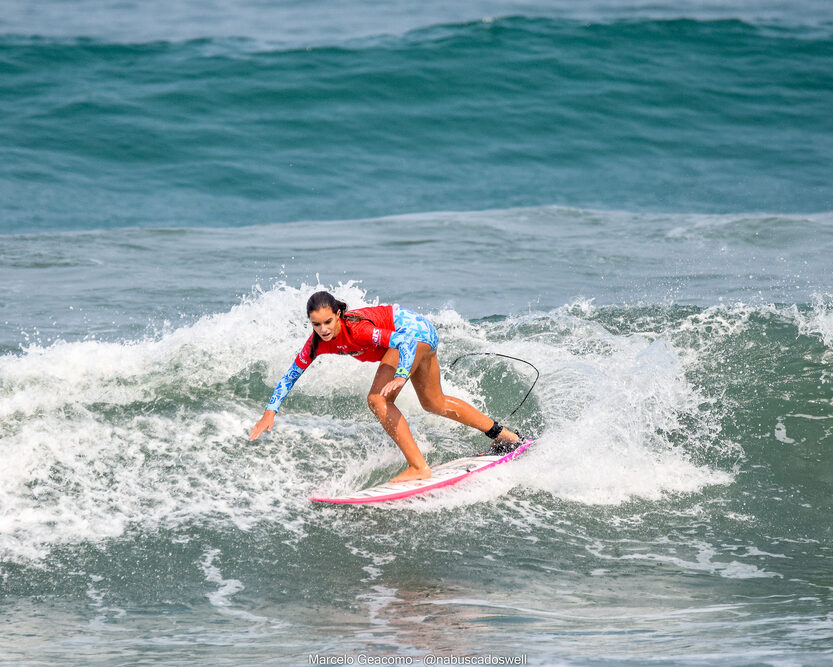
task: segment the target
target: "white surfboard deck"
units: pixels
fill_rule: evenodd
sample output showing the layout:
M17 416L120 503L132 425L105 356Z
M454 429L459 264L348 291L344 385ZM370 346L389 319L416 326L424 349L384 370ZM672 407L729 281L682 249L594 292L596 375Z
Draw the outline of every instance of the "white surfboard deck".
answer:
M428 492L458 483L471 475L515 459L533 444L533 439L527 439L513 451L503 455L467 456L432 468L432 473L429 479L395 483L388 482L344 496L332 497L310 497L311 501L327 503L353 504L382 502L396 500Z

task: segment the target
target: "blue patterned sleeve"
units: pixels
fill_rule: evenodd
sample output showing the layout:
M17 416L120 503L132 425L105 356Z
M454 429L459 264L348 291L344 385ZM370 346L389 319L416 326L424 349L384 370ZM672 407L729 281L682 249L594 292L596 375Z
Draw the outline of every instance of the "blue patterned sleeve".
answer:
M389 347L398 349L399 355L399 361L397 369L395 373L395 377L402 377L407 380L410 376L410 371L414 362L415 356L417 349L417 341L414 337L403 331L395 331L390 335Z
M292 388L297 380L302 374L304 370L294 362L293 363L283 377L276 387L267 406L267 410L272 410L277 412L284 399Z

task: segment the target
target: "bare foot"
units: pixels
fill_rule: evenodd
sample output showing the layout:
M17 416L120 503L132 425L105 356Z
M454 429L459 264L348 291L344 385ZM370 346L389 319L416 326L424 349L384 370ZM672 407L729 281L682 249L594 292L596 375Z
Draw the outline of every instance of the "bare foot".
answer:
M391 479L390 482L395 483L430 478L431 474L431 468L427 464L424 468L418 469L411 466Z

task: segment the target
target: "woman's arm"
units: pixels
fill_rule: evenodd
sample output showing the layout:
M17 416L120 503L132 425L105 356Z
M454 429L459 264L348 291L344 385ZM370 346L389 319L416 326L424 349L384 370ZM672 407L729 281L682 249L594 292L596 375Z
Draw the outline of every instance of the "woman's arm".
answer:
M296 361L292 364L276 387L267 406L267 410L277 412L283 401L298 379L303 373L304 369L299 366Z
M351 333L358 344L375 345L399 350L399 360L395 376L407 381L410 376L410 372L414 362L418 343L416 339L405 330L393 330L377 328L368 320L364 320L351 327Z
M413 365L417 349L417 340L404 331L392 331L390 337L388 347L397 349L399 353L399 360L397 369L395 373L395 377L400 377L406 380L410 378L410 372Z
M276 387L271 397L266 410L261 418L255 425L250 433L249 440L251 441L255 440L265 431L271 431L273 426L276 413L285 398L305 369L299 366L296 360L290 367Z
M388 348L396 348L399 353L399 358L398 365L393 380L385 385L380 391L381 395L385 397L397 391L406 384L410 376L410 372L414 362L417 349L417 340L404 331L395 331L390 333L388 344Z

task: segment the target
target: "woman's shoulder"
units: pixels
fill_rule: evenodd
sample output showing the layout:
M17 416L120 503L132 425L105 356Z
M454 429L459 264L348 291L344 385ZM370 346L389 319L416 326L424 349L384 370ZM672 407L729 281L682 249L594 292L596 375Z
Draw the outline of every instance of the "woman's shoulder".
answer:
M297 355L295 361L296 364L302 369L306 369L311 363L313 359L313 344L314 334L311 334L306 341L304 345Z

